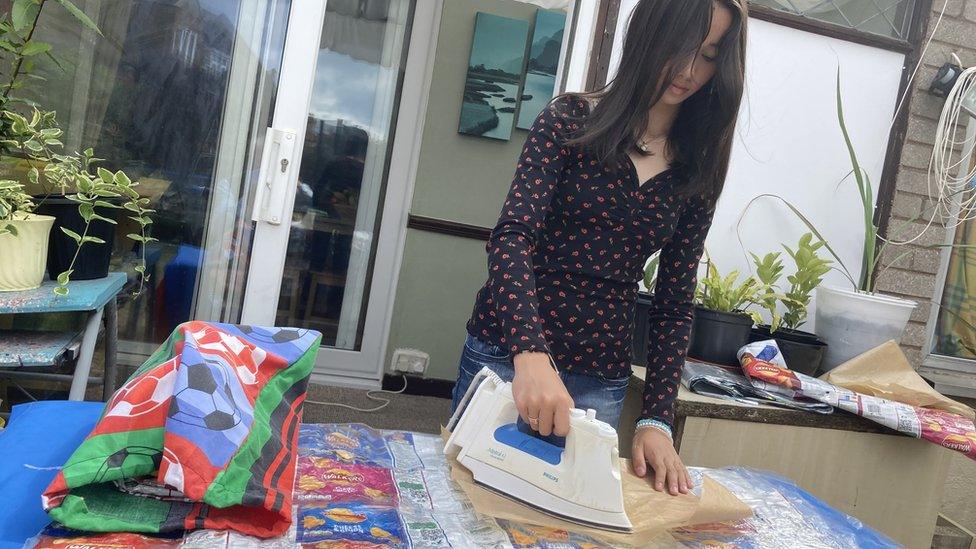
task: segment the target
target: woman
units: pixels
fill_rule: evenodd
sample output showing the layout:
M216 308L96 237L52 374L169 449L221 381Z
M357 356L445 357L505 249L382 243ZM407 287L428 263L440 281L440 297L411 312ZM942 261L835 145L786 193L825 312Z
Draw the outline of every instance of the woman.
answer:
M617 75L607 88L581 96L562 96L554 99L530 129L507 200L488 244L488 280L477 296L454 392L455 408L475 375L484 365L511 382L520 417L542 435L566 435L571 407L596 409L597 417L617 427L630 372L633 313L644 264L654 252L661 252L650 325L647 371L641 418L637 423L632 452L635 473L643 477L651 466L656 490L686 494L692 483L672 443L673 404L689 339L698 266L717 199L723 187L743 84L746 12L744 0L640 0L631 17Z

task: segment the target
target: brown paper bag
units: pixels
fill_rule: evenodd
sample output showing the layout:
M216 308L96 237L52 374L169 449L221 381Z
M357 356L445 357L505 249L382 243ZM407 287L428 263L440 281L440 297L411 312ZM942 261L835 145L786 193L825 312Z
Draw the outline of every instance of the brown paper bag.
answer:
M821 377L825 381L856 392L916 406L942 410L960 415L971 420L976 418L976 412L968 406L948 398L933 389L912 367L895 341L889 341L842 364Z
M596 528L584 526L550 516L521 503L514 501L476 484L470 471L450 456L452 477L462 488L478 513L507 520L580 533L614 543L636 546L643 546L660 541L666 530L683 526L744 519L752 515L751 509L720 484L705 476L700 497L690 494L674 496L655 491L647 480L636 476L631 472L629 460L621 459L621 470L625 508L634 528L633 533L626 534L609 532Z

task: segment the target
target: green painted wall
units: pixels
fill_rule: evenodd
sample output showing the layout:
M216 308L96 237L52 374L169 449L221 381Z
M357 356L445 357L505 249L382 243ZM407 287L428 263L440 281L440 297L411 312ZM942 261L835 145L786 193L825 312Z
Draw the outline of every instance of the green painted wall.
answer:
M457 127L476 13L481 12L533 21L536 6L510 0L445 0L439 35L411 213L488 227L494 225L510 183L526 131L514 129L510 142L458 134ZM454 379L464 335L464 326L472 308L476 291L485 281L487 269L484 242L409 229L397 288L386 365L396 347L418 348L432 355L427 378Z
M465 331L465 325L474 303L474 296L486 278L486 261L484 243L474 240L409 229L404 250L404 258L395 301L388 351L390 356L396 347L416 348L431 354L431 361L426 378L455 379Z
M513 128L511 140L505 141L459 134L457 129L476 15L478 11L529 21L534 19L536 6L510 0L445 0L438 38L435 63L411 213L484 226L493 226L514 173L514 169L526 132Z

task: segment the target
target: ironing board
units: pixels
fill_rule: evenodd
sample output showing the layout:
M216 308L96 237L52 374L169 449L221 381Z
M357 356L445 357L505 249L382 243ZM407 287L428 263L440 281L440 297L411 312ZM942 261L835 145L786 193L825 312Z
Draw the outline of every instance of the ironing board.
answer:
M73 543L81 546L113 543L124 546L223 548L238 547L298 548L323 541L373 547L473 548L489 546L510 549L577 548L601 548L607 545L586 536L477 516L461 490L452 481L439 436L401 431L378 431L361 424L302 424L299 435L299 456L295 490L296 513L291 532L279 538L259 540L229 531L198 530L173 539L149 538L134 534L105 534L89 536L49 526L38 539L43 547ZM728 547L787 546L798 540L818 541L825 546L847 546L896 547L889 540L822 503L784 479L751 470L698 471L711 476L752 504L758 518L732 524L681 529L670 534L687 548L722 542ZM0 450L20 444L33 422L56 440L77 444L98 419L97 409L81 409L94 403L37 403L16 408L9 432L0 431ZM26 525L24 520L0 520L0 549L21 545L32 530L43 527L39 496L45 482L57 474L53 467L31 469L35 479L12 495L15 508L26 509L33 522ZM70 451L63 442L46 452L43 444L28 444L29 456L17 451L0 451L0 480L4 472L22 469L25 463L48 464L63 460ZM57 419L63 415L82 419L62 426Z
M115 272L102 279L68 282L68 295L60 296L54 293L55 281L46 281L37 289L15 292L0 292L0 315L36 313L46 314L51 313L82 312L86 314L85 326L81 332L26 333L22 331L0 331L0 379L18 380L25 379L53 381L71 381L68 400L83 400L88 384L102 382L104 400L114 391L117 370L116 355L118 331L116 298L128 279L124 273ZM104 316L106 327L105 352L105 374L100 378L90 378L90 370L100 325ZM54 373L38 369L46 366L55 367L63 360L65 351L77 343L77 361L73 374Z

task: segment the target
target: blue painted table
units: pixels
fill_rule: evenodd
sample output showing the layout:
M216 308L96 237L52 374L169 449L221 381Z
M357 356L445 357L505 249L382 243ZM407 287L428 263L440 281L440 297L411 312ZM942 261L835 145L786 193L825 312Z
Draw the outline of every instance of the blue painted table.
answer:
M103 385L103 400L114 392L117 367L116 355L118 331L116 298L128 279L124 273L110 273L103 279L69 282L67 295L61 296L54 294L55 281L46 281L37 289L14 292L0 292L0 314L84 312L88 313L75 368L73 375L37 372L25 366L37 365L38 358L51 354L52 349L47 349L47 344L63 345L62 338L41 334L35 339L24 338L23 333L11 332L0 332L0 344L5 356L4 362L10 362L18 368L0 368L0 378L17 379L70 380L69 400L83 400L88 385L92 359L101 321L104 317L106 324L105 357L105 372L101 380Z

